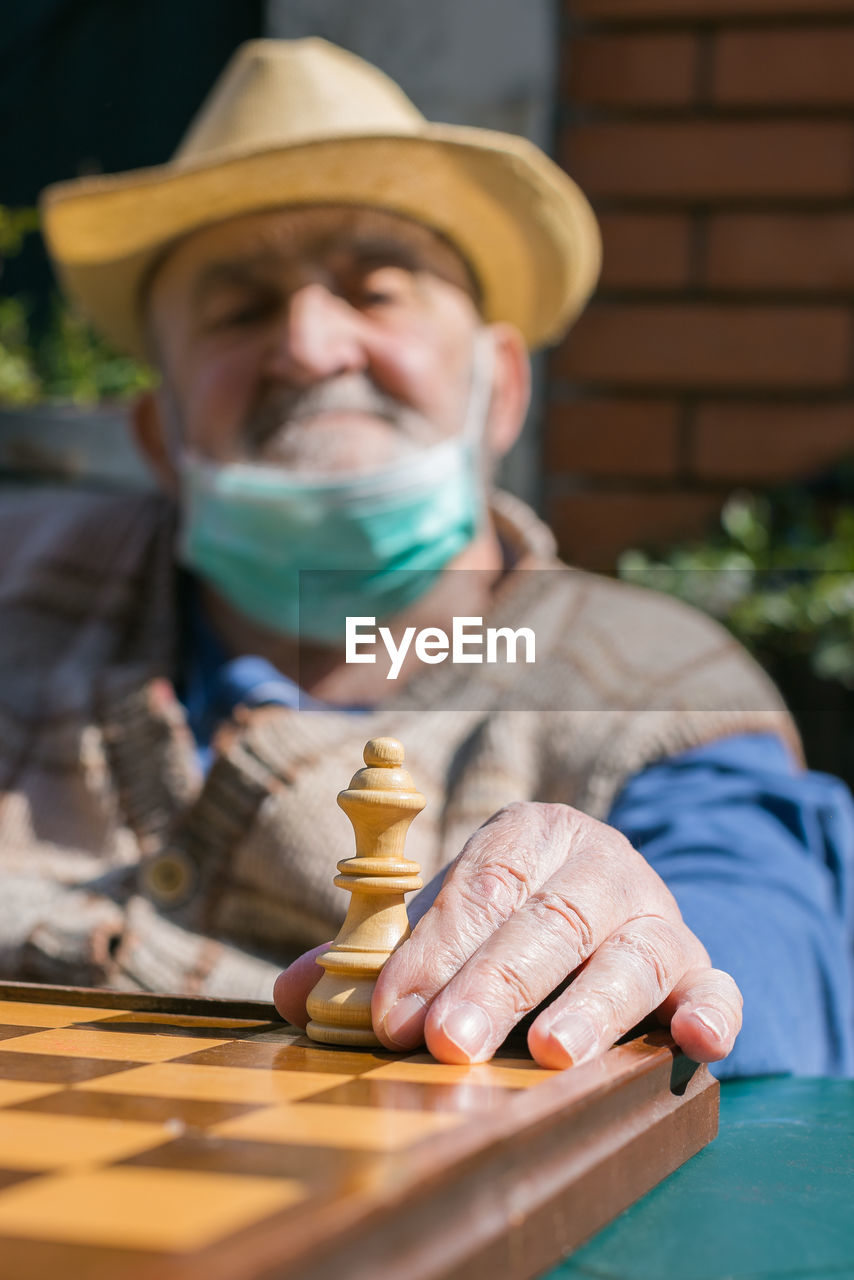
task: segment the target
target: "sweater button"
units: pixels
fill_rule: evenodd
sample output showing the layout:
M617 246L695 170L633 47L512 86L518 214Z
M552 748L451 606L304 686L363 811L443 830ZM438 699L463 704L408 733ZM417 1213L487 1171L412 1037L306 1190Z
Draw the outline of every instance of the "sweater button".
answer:
M172 849L147 860L140 869L141 887L156 904L171 907L184 902L192 893L195 887L197 878L195 869L189 857L181 851Z

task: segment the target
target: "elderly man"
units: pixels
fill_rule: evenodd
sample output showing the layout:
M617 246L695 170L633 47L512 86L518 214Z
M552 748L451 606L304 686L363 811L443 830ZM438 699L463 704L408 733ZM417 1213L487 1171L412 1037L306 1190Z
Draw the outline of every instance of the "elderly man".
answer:
M527 347L554 338L581 309L598 272L598 236L590 209L574 184L534 148L504 135L427 124L385 76L324 42L256 42L239 49L172 162L154 171L68 183L46 193L46 234L65 286L112 340L155 361L162 385L136 407L137 435L163 486L160 500L49 492L10 499L0 519L3 566L0 945L5 976L223 994L267 995L274 986L280 1010L299 1023L318 971L313 955L335 932L343 905L330 880L350 841L334 800L371 735L399 735L429 805L410 835L411 851L435 882L411 908L418 926L382 972L372 1009L376 1032L390 1048L425 1043L441 1061L482 1061L530 1010L529 1047L543 1065L568 1066L601 1051L652 1012L694 1059L713 1062L730 1054L741 1024L741 986L748 1000L748 1026L729 1062L736 1071L851 1070L849 812L845 789L801 770L795 731L773 688L746 656L710 622L671 602L559 566L548 532L522 504L490 489L494 464L516 439L528 401ZM345 618L375 618L394 636L472 616L537 635L536 661L501 678L469 663L424 668L408 649L392 682L381 665L354 661L341 636Z

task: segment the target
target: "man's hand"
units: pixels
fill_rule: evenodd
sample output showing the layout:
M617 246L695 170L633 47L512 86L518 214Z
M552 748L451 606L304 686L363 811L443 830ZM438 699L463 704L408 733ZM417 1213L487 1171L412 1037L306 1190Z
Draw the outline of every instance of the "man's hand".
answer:
M691 1059L707 1063L729 1054L741 1025L741 995L732 977L712 968L705 948L683 922L674 898L657 874L619 832L565 805L524 802L500 810L473 835L448 871L432 906L429 886L412 905L417 916L421 897L428 903L410 938L393 954L378 979L371 1009L379 1039L392 1050L411 1049L423 1042L438 1061L461 1064L489 1059L516 1023L571 977L573 981L534 1019L527 1036L533 1058L544 1067L562 1068L598 1055L653 1011L669 1026L674 1039ZM323 972L314 961L325 945L301 957L277 979L274 997L278 1009L289 1021L305 1026L305 999Z

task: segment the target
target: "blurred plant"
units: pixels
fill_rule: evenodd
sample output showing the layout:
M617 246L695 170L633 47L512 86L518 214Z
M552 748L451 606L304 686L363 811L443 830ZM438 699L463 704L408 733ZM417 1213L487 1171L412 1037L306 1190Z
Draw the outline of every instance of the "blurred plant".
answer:
M148 367L114 351L75 313L61 301L57 301L47 331L36 349L36 367L41 379L41 398L56 401L70 401L79 405L93 405L103 401L128 398L154 384L154 376Z
M778 656L803 655L816 674L854 689L854 509L844 498L854 492L851 464L846 462L827 475L819 489L791 488L766 497L744 492L733 495L723 507L720 532L703 544L675 548L657 560L639 549L626 552L619 560L618 575L625 580L667 592L701 608L719 619L766 663Z
M0 408L26 406L42 402L70 402L83 406L130 397L153 384L154 376L151 370L128 357L116 353L61 299L55 300L45 332L38 339L33 335L25 302L17 297L0 298ZM38 229L38 213L32 209L10 209L0 205L0 258L13 256L21 250L26 235Z
M0 206L0 257L4 258L13 256L19 252L21 248L26 235L38 229L39 222L37 210L31 208L15 209Z
M18 298L0 298L0 406L20 406L35 403L41 397L41 384L35 368L33 354L29 346L26 311Z

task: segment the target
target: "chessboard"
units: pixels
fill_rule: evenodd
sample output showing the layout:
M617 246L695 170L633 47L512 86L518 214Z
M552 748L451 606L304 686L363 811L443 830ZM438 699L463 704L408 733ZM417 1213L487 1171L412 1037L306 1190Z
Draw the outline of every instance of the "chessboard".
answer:
M522 1279L539 1275L708 1142L717 1128L717 1085L706 1069L684 1059L662 1031L636 1036L596 1061L560 1072L538 1068L521 1044L505 1046L491 1063L468 1067L442 1065L425 1053L404 1055L320 1046L277 1018L273 1005L95 991L0 983L0 1269L5 1280L198 1280L433 1280Z

